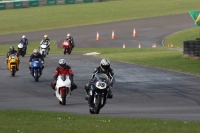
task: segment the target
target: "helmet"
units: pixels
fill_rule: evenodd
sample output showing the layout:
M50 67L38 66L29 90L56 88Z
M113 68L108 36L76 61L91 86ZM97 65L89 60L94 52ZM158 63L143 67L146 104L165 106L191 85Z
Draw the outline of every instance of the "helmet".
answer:
M107 59L102 59L100 63L101 68L105 71L107 71L110 67L110 61Z
M44 35L44 39L48 39L48 35Z
M23 34L22 39L25 39L27 37L24 35Z
M33 53L36 57L39 53L38 49L34 49L33 52Z
M14 46L10 46L10 51L13 52L14 50Z
M66 60L64 59L60 59L59 61L59 65L63 70L66 66Z
M71 34L69 32L67 35L67 39L71 37Z

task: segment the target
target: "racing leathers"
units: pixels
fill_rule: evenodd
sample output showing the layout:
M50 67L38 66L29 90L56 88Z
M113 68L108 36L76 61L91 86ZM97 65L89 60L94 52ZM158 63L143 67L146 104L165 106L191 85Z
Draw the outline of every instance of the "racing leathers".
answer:
M40 42L40 46L44 43L45 43L46 41L48 50L47 55L50 50L50 39L44 39Z
M113 87L114 81L115 83L114 75L114 71L110 68L106 71L104 71L101 67L100 65L99 68L98 66L92 74L91 78L90 78L88 83L85 85L86 95L85 99L88 100L89 95L88 94L90 90L91 87L89 86L91 85L90 82L92 82L93 79L95 74L99 73L103 73L107 75L109 77L110 81L110 86ZM108 98L110 98L110 100L113 96L111 89L111 88L109 88L108 93Z
M73 79L74 75L72 70L70 66L69 65L65 65L67 66L63 69L62 67L58 66L56 69L55 74L54 72L54 76L53 79L54 77L54 82L52 83L51 84L52 89L56 90L55 89L55 88L58 76L64 74L69 75L69 78L71 82L71 91L74 91L72 90L77 89L77 86L75 84Z
M70 37L65 39L66 41L70 41L72 46L72 50L75 46L73 37Z
M29 64L29 68L32 74L31 68L32 60L32 59L37 58L39 58L41 61L41 63L44 64L44 58L43 57L39 52L38 55L36 55L32 54L30 57L29 62L30 66ZM42 64L42 71L44 68L44 66Z
M25 54L28 46L28 39L24 38L22 38L19 43L22 43L24 48L25 48Z

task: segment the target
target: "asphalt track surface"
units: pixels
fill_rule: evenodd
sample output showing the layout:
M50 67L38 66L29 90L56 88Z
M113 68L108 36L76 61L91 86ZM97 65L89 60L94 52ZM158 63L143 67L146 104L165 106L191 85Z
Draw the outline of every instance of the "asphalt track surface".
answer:
M108 100L104 108L101 109L99 116L112 116L123 117L168 119L188 121L200 120L200 87L200 77L198 76L175 72L156 68L120 62L111 60L111 66L114 70L115 74L116 82L113 89L114 98ZM11 77L4 63L5 61L5 57L0 57L0 74L0 110L11 109L25 109L62 112L71 112L79 114L86 114L90 115L89 112L87 101L84 100L85 93L84 86L93 70L98 66L101 59L94 56L87 56L79 54L63 55L62 53L59 55L53 55L50 53L45 60L45 67L42 75L38 82L35 82L29 71L28 66L29 54L23 58L21 56L20 70L17 72L15 77ZM180 15L175 15L160 17L140 19L87 26L61 29L17 34L3 35L0 36L0 44L17 43L22 34L26 34L30 42L31 41L37 41L39 42L44 34L48 34L51 40L62 40L68 31L73 35L75 41L76 47L122 47L122 43L126 43L126 47L137 47L140 42L142 47L151 47L152 43L156 43L158 46L162 46L162 40L169 34L195 26L193 21L188 14L184 14ZM68 99L66 105L64 106L59 105L58 101L49 85L53 78L53 74L60 58L65 58L74 71L74 78L75 82L78 86L78 89L72 92L72 96ZM114 28L116 39L111 41L111 32ZM133 39L132 34L134 26L136 29L137 37ZM95 40L97 30L100 34L100 41Z

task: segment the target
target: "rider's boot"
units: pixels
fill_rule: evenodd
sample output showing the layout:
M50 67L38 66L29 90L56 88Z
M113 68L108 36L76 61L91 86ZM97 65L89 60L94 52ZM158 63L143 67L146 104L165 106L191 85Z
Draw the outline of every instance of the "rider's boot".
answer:
M54 82L53 81L50 85L53 90L55 90L56 83Z
M92 112L94 110L93 101L93 97L91 96L89 96L88 99L89 108Z
M106 97L112 99L113 95L111 89L109 89L108 92L108 97Z
M85 100L88 100L89 96L89 84L88 82L85 86L86 93L85 98Z
M50 48L48 48L47 56L49 54Z

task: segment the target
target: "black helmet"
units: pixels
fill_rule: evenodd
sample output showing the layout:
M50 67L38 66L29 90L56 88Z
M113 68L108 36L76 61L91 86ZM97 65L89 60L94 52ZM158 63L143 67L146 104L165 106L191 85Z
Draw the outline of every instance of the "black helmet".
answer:
M68 65L66 65L66 60L64 59L60 59L59 61L59 65L62 69L66 69L64 68Z
M110 61L107 59L102 59L100 63L101 68L105 71L109 70L110 68Z

